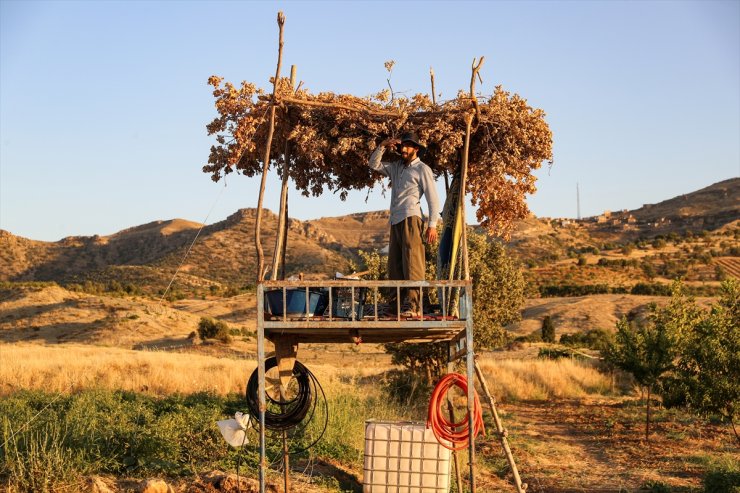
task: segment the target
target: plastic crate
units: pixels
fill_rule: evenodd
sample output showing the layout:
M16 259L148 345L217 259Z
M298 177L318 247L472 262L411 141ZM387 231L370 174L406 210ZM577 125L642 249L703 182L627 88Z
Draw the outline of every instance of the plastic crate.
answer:
M427 429L423 423L403 422L389 422L368 420L365 427L365 447L363 493L448 493L450 485L450 450L439 444L431 429Z

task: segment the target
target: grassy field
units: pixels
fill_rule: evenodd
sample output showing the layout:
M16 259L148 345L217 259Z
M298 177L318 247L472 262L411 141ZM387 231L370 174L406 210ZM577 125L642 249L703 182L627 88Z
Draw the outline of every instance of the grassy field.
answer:
M213 470L235 471L238 455L221 440L215 422L245 408L243 394L246 379L255 367L253 360L184 353L149 352L73 345L1 344L0 366L2 433L2 480L8 491L80 491L94 476L102 476L115 491L124 491L141 478L164 477L180 491L207 491L203 474ZM592 361L521 359L514 353L482 356L480 364L494 393L519 467L530 491L602 490L703 491L703 481L719 470L719 483L740 474L737 448L727 427L706 423L679 412L660 409L655 414L655 430L648 443L643 438L644 402L619 379L599 371ZM410 401L400 400L387 361L366 347L363 351L344 350L342 358L331 358L337 365L307 363L326 391L330 420L326 434L310 452L292 457L294 491L361 491L365 419L426 420L426 397ZM487 406L484 411L488 434L477 440L478 491L514 491ZM257 461L256 432L250 431L250 443L240 458L241 474L255 479ZM271 439L267 456L274 461L269 482L280 484L279 440ZM215 491L237 491L223 485ZM303 353L310 361L312 351Z

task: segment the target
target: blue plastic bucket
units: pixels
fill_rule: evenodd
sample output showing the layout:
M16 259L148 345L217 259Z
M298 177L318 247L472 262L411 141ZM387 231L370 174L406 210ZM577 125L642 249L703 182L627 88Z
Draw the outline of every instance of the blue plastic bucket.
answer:
M295 317L306 316L306 293L305 289L297 288L285 289L285 307L287 316ZM265 291L264 296L265 308L265 312L275 316L283 316L283 289L275 289L273 290ZM308 296L309 304L308 316L321 316L326 307L324 300L324 293L320 291L315 291L309 290Z

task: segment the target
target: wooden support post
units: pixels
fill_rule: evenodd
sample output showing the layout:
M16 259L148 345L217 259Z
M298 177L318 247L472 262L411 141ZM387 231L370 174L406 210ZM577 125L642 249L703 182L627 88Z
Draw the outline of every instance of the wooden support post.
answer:
M286 138L283 156L284 161L278 220L273 257L271 276L271 280L277 280L279 276L280 263L284 261L285 251L287 248L287 218L288 187L290 156L289 141ZM292 64L291 69L290 82L291 90L295 86L296 74L296 66ZM286 119L288 114L289 109L286 109Z
M461 214L462 229L461 234L461 248L463 272L463 280L470 280L469 267L469 261L467 239L467 228L465 212L466 185L469 154L470 138L473 115L469 113L465 116L466 130L462 163L459 199L460 200L459 207Z
M273 92L270 109L270 117L269 121L268 132L263 160L263 167L257 209L257 213L255 223L255 244L258 258L257 267L257 282L261 282L264 278L264 253L261 242L261 232L262 210L266 181L269 168L271 148L275 125L275 96L279 78L282 60L283 40L283 29L285 21L285 14L281 11L278 13L277 20L279 28L279 41L278 58L275 77L273 81Z
M465 289L466 321L467 369L468 391L468 400L467 404L470 435L469 444L470 472L470 493L475 493L475 449L473 404L475 396L474 381L473 382L474 370L473 323L472 290L470 283ZM463 280L470 281L466 220L465 215L465 203L471 130L474 113L468 112L465 117L466 130L461 167L461 174L459 200L459 207L462 217L462 232ZM482 56L477 64L473 61L470 90L470 94L476 114L479 112L474 92L476 77L484 60Z
M435 108L436 110L436 102L435 81L435 77L434 72L432 67L430 67L431 90L432 94L432 101Z
M511 468L516 488L518 493L525 493L528 484L522 482L512 453L507 440L507 431L503 426L496 409L495 404L495 400L490 392L480 367L477 361L475 361L475 371L490 407L494 420L495 425L500 438L507 459Z
M431 89L432 100L435 110L437 109L436 97L435 84L435 75L432 67L430 67L430 71ZM449 176L447 170L445 169L443 174L444 178L445 186L445 194L449 194L450 183L449 182Z
M290 381L293 377L293 369L296 359L299 345L297 336L293 335L280 335L274 337L273 341L275 348L275 354L277 366L279 385L279 393L282 400L288 400L286 393Z

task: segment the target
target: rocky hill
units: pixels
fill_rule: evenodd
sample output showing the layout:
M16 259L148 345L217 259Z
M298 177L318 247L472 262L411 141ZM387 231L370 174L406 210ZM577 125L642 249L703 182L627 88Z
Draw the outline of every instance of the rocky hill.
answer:
M675 274L686 276L687 271L678 272L671 263L688 262L692 255L699 264L688 280L715 280L720 271L731 274L739 270L737 230L740 225L740 178L717 183L695 192L637 209L578 220L528 217L518 223L508 247L530 270L530 277L540 284L568 281L595 285L605 278L612 284L627 284L662 276L668 280ZM256 258L253 235L255 209L242 209L220 222L207 226L180 219L154 222L124 230L109 236L69 237L56 242L44 242L27 239L0 230L0 281L55 281L66 285L88 281L139 287L148 292L162 291L178 270L174 288L184 290L209 290L250 285L255 277ZM330 276L336 271L347 271L358 250L381 250L388 244L388 211L376 211L307 221L289 220L287 275L302 273L317 277ZM262 230L266 265L270 265L277 221L273 213L265 211ZM716 242L708 238L703 244L676 246L676 237L688 231L715 235ZM652 238L673 238L673 244L653 243ZM708 263L697 251L714 252ZM575 261L581 262L579 271L571 271ZM625 252L630 248L637 248L637 253ZM654 265L644 266L646 260Z
M585 219L584 223L590 225L592 234L602 237L630 238L647 237L692 231L696 232L704 230L711 231L718 229L729 223L740 219L740 177L719 182L694 192L682 195L654 204L646 204L639 208L631 211L607 212L597 217Z
M251 284L256 276L254 233L255 209L244 209L238 211L223 221L201 228L200 224L182 220L159 221L127 229L106 237L69 237L56 242L43 242L22 238L5 231L0 231L0 281L54 281L66 284L88 281L130 283L150 288L163 289L179 267L177 282L182 286L201 287ZM340 252L347 249L332 236L309 222L290 220L288 238L289 248L286 255L289 275L300 272L317 275L347 269L348 261ZM263 218L263 244L267 266L271 262L277 219L270 211L265 211Z

